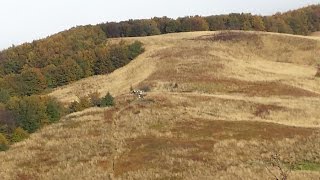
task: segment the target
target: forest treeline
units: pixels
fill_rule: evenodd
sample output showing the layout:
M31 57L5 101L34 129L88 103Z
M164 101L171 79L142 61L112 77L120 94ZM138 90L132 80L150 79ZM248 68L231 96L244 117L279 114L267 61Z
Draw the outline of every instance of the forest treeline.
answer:
M165 17L140 20L133 20L118 22L110 22L99 24L108 37L126 37L145 36L179 32L201 31L234 30L244 30L263 31L283 33L303 35L307 35L313 32L320 30L320 5L313 5L304 8L284 13L280 13L270 16L263 16L253 15L249 13L234 13L226 15L219 15L203 17L199 16L192 16L173 19Z
M122 41L118 43L108 43L106 33L98 26L92 26L90 25L73 28L44 39L27 43L14 47L14 46L0 52L0 150L6 150L10 143L17 142L27 137L29 133L33 133L42 126L55 122L64 114L76 111L93 106L106 106L110 104L110 95L100 100L97 94L94 96L94 102L90 102L93 98L84 97L79 97L79 102L74 102L68 109L54 99L44 95L47 90L90 76L110 73L116 69L124 66L144 51L142 44L138 41L129 43ZM84 98L88 99L83 102Z
M123 42L116 44L110 44L106 43L107 38L104 32L97 26L83 26L81 27L73 28L67 31L55 35L45 39L24 44L16 47L12 47L4 51L0 52L0 88L8 90L10 94L19 95L30 95L40 93L47 88L52 88L64 85L77 80L93 75L110 73L116 69L123 66L128 63L143 51L142 45L139 41L130 44Z

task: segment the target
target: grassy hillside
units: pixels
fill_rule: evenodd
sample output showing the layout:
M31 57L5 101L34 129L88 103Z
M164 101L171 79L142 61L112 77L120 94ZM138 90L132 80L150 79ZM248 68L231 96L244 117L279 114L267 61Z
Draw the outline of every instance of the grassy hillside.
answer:
M201 32L170 34L157 36L119 39L110 39L111 42L140 40L144 45L145 52L127 65L108 75L93 76L58 88L49 95L67 104L92 91L97 91L104 95L109 91L116 97L116 106L111 108L92 108L66 116L58 123L45 127L25 141L15 144L10 150L0 153L0 176L6 179L162 179L273 179L267 168L275 174L279 173L271 164L270 156L278 152L285 168L291 164L293 168L289 179L318 179L320 175L320 131L320 78L316 78L316 65L320 63L320 42L317 38L264 33L232 31L230 32ZM145 98L140 100L129 94L130 86L136 89L146 87L151 89Z
M311 34L311 36L318 37L320 37L320 32L315 32Z
M52 89L94 75L107 74L127 64L144 51L141 42L136 41L128 43L125 42L109 43L105 34L98 26L79 26L79 27L64 31L44 39L35 41L0 51L0 135L5 141L0 143L0 151L7 149L8 144L15 142L24 138L15 138L17 133L26 135L27 132L31 133L44 126L60 119L60 116L70 111L80 110L83 104L75 102L68 110L63 108L60 104L53 99L45 98L44 95ZM86 107L92 106L92 103L87 103Z

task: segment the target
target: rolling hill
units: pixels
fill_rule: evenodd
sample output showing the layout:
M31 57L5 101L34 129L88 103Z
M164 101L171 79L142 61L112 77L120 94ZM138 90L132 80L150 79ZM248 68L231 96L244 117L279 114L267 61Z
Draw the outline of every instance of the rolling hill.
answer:
M145 52L125 66L107 75L92 76L55 89L49 95L68 105L81 96L97 91L103 95L110 91L116 98L116 106L111 108L92 108L66 116L59 122L43 128L24 141L13 145L7 152L0 152L0 176L4 179L273 179L272 173L279 174L277 168L272 167L270 157L276 153L280 154L280 160L285 167L292 167L290 179L320 179L320 110L320 78L316 78L317 66L320 62L320 38L271 33L234 31L222 31L220 32L200 32L176 33L156 36L110 39L112 44L122 40L130 42L138 40L144 44ZM138 99L129 93L130 86L136 89L148 87L149 91L144 99Z

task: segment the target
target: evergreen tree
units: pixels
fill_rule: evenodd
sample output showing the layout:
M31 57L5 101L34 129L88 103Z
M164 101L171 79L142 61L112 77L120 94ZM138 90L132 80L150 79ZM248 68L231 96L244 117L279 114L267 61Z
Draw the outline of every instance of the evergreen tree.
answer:
M115 104L113 96L108 92L106 96L101 100L101 107L103 107L114 106Z
M33 68L25 68L22 72L20 78L19 77L20 89L20 93L23 95L28 95L37 94L43 91L47 86L47 82L45 77L41 72L39 69Z

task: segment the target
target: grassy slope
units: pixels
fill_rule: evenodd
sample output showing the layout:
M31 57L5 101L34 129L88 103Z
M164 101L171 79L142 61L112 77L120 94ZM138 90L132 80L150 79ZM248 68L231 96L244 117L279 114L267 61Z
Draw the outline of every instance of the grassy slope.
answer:
M315 32L310 35L312 36L320 38L320 32Z
M291 161L296 164L311 164L316 167L320 162L320 135L319 131L320 121L320 79L313 78L320 55L320 42L317 38L275 34L245 32L248 38L237 41L215 42L211 36L216 32L193 32L149 37L127 38L125 40L140 40L145 44L146 52L131 63L109 75L91 77L58 89L49 94L68 104L75 99L77 95L83 95L96 90L103 94L109 91L115 95L118 103L115 108L109 109L93 108L67 116L61 122L44 128L39 132L32 135L30 139L15 145L7 152L0 153L0 176L6 179L39 179L114 178L150 179L156 177L164 179L203 179L220 177L224 179L266 179L271 177L266 170L268 158L275 151L279 152L285 161ZM131 85L135 87L149 85L152 89L145 100L135 100L128 92ZM305 167L303 171L294 171L291 175L291 179L318 179L320 175L319 171L308 171Z

